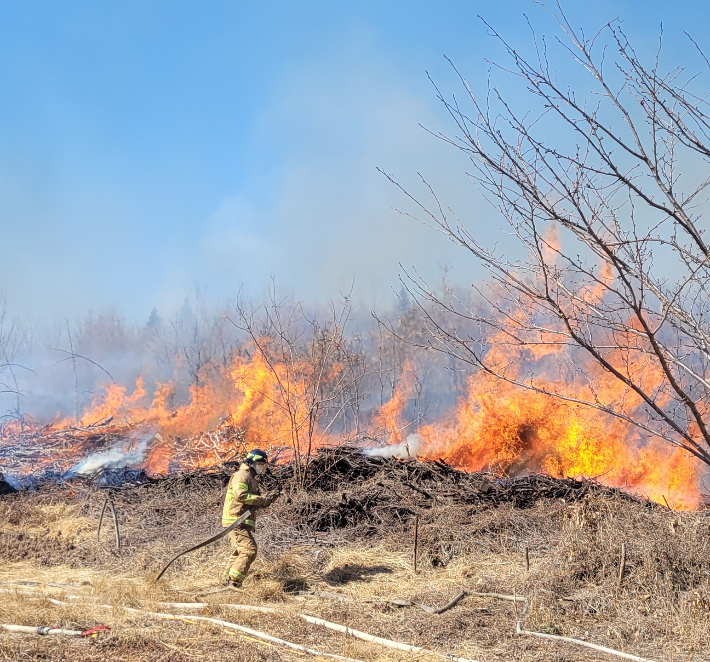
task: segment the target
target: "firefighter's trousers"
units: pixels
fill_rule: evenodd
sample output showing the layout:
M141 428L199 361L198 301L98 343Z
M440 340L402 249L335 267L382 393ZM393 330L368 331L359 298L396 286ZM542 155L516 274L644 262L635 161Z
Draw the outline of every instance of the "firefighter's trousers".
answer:
M230 565L227 571L228 577L230 581L241 583L245 578L251 566L257 555L257 545L253 535L253 530L248 527L239 527L229 533L228 538L229 543L232 550L232 557Z

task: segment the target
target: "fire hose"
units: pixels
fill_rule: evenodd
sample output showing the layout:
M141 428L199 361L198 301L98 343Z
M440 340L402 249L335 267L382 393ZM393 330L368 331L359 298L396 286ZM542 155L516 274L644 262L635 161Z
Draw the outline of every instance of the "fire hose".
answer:
M247 510L232 524L217 534L180 552L169 561L158 574L153 581L153 583L158 581L172 564L177 559L186 554L201 548L224 537L243 523L251 516L252 510ZM280 496L281 492L280 487L268 494L271 503Z
M48 626L29 626L10 624L0 624L0 629L15 633L44 635L60 635L86 637L94 637L100 631L111 631L110 627L103 625L96 626L86 630L71 630Z
M219 533L205 540L182 551L172 558L162 569L158 574L153 581L154 583L158 581L172 564L175 561L182 556L186 554L201 548L224 537L246 521L251 515L251 511L247 510L233 523Z

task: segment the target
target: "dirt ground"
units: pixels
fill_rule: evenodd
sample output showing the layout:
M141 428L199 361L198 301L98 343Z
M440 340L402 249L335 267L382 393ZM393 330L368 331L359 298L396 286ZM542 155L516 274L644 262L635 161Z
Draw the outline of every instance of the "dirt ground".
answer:
M107 512L99 541L96 524L108 490L84 483L55 485L0 498L0 623L85 630L102 624L112 628L93 637L40 636L0 632L0 660L162 660L292 660L311 656L221 625L190 619L190 615L214 617L321 651L369 662L412 659L440 660L448 654L482 662L609 660L621 658L570 643L516 633L516 623L526 604L523 625L526 631L573 637L659 662L710 660L710 517L704 513L675 513L655 505L620 497L615 491L595 490L575 499L532 498L524 509L512 503L466 502L434 478L412 480L418 491L397 483L384 461L381 470L369 475L331 477L304 490L285 480L283 497L259 518L257 533L261 553L242 591L198 595L215 586L230 552L224 540L179 559L158 583L151 582L157 570L177 551L220 530L220 518L226 472L175 477L112 490L121 533L120 552L116 548L112 521ZM434 655L397 651L304 621L298 614L308 614L370 634L429 649ZM431 614L416 606L397 606L392 599L441 608L462 591L469 592L456 606L441 614ZM414 515L419 515L418 573L413 571ZM275 608L268 613L233 608L235 604ZM178 608L176 602L208 602L206 607ZM172 613L178 620L165 620L148 612ZM519 599L501 599L472 593L498 593ZM620 580L622 544L626 555Z

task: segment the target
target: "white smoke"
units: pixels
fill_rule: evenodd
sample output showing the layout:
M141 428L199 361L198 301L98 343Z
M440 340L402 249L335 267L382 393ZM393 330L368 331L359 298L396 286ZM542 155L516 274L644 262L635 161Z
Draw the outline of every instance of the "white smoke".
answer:
M118 446L94 453L78 463L67 472L70 475L86 475L91 476L104 469L119 469L136 465L144 460L148 444L160 435L151 433L132 440L137 442L135 446L131 445L127 448Z
M369 456L385 458L394 458L405 459L417 456L422 444L422 438L417 434L409 434L405 441L397 445L391 445L375 448L366 449L362 452Z

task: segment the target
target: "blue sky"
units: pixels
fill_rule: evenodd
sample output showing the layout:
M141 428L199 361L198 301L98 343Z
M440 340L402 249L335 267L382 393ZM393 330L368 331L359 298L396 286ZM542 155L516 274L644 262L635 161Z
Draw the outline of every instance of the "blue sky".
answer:
M3 241L0 280L12 314L58 318L114 308L139 321L155 306L168 312L179 307L188 290L196 285L217 301L234 295L241 284L258 291L272 274L283 287L311 300L336 295L354 281L356 298L373 306L390 302L400 263L417 266L429 279L437 279L442 265L453 265L452 277L466 283L480 273L439 236L400 216L390 208L406 205L400 193L375 171L379 166L416 190L420 171L480 238L496 241L495 216L468 183L463 159L418 126L447 131L451 128L424 73L427 69L446 92L461 92L442 54L450 56L474 87L484 84L489 68L484 59L501 57L500 50L476 16L481 14L515 44L529 45L525 11L542 32L550 32L548 14L531 2L304 2L52 1L0 1L0 222ZM639 48L653 50L663 20L669 60L689 53L681 32L688 29L702 44L710 10L704 2L566 2L574 22L591 30L619 15Z

